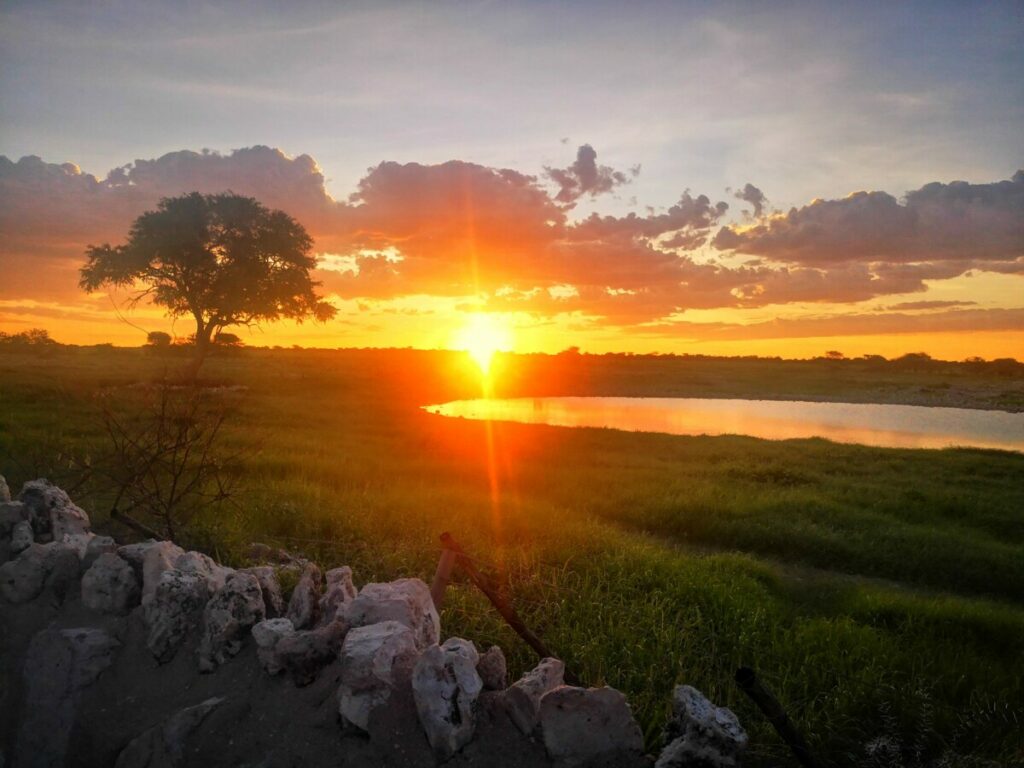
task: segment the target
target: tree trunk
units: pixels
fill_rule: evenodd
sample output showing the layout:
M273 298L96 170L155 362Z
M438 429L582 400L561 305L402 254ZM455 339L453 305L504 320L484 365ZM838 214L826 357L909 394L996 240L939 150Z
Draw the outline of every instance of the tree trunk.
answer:
M198 376L199 370L210 351L213 324L204 324L201 318L197 316L196 320L197 326L195 337L195 346L193 358L185 372L185 377L186 381L194 383Z

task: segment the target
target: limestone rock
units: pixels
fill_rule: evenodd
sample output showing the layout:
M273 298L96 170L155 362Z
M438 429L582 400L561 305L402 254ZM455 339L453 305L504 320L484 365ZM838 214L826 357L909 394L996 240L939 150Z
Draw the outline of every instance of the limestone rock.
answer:
M458 638L450 638L442 646L432 645L421 654L414 667L412 675L412 690L417 711L428 740L437 758L442 761L449 759L472 739L476 724L476 702L484 686L476 667L480 655L471 642Z
M241 650L241 640L247 630L265 618L265 611L259 583L254 575L236 572L229 575L224 584L207 603L204 610L204 627L199 649L199 667L201 671L211 671Z
M162 571L160 580L149 602L144 604L144 617L148 628L147 647L159 661L164 662L172 657L190 629L196 624L201 610L209 598L209 588L206 579L194 573L183 573L175 569Z
M342 674L338 694L339 710L343 723L368 732L375 710L384 705L399 687L408 684L412 665L417 653L416 639L413 630L398 621L386 621L349 630L340 653Z
M222 566L207 555L196 551L188 551L178 556L174 563L174 567L181 572L195 574L205 579L212 594L224 586L229 576L234 573L234 569Z
M295 629L290 620L286 618L271 618L255 624L252 629L252 634L258 647L257 656L265 670L272 675L280 672L283 668L275 651L277 644L284 638L295 633Z
M480 655L477 665L477 671L483 681L484 690L503 691L507 686L507 664L506 659L500 647L492 646L484 653Z
M545 694L541 699L540 722L544 743L550 757L560 764L569 766L598 761L609 764L617 764L619 759L639 756L643 748L643 734L633 716L625 697L621 692L609 687L584 689L570 686L561 686Z
M0 503L9 502L11 501L11 497L9 487L4 476L0 475Z
M34 541L32 527L28 521L21 521L14 525L11 532L11 542L10 547L12 553L20 553L31 545Z
M296 686L302 687L313 682L322 668L334 661L337 657L348 630L348 625L340 619L326 625L310 630L300 630L284 636L275 645L272 653L274 658L273 666L288 672Z
M747 735L732 710L714 705L699 690L687 685L675 687L673 698L673 715L665 730L665 739L667 745L656 762L657 768L682 768L686 766L706 766L710 768L733 768L739 764L741 755L748 742Z
M41 542L60 541L65 534L83 534L89 531L90 522L87 514L73 503L66 492L44 479L25 482L18 498L28 509L36 540Z
M339 610L343 608L356 597L357 591L353 583L351 567L343 566L326 572L326 588L319 602L319 619L321 623L330 623L339 617Z
M177 768L185 763L185 748L188 737L203 721L211 711L224 701L224 697L214 697L195 705L181 710L168 718L164 722L145 731L129 743L120 753L115 764L115 768Z
M62 542L69 549L74 550L80 561L84 561L89 546L96 537L93 533L89 532L69 534L71 533L62 534L59 538L55 536L54 540Z
M423 649L438 643L440 632L440 620L427 586L423 581L413 578L407 578L385 583L371 583L364 586L355 598L344 608L344 614L351 627L359 627L387 621L398 621L411 629L418 648Z
M0 501L0 537L5 537L10 535L13 528L17 523L28 520L28 509L19 501L9 502Z
M296 629L311 627L316 623L318 613L322 579L321 571L315 563L307 563L291 596L286 614Z
M145 548L142 563L142 587L141 602L145 606L152 600L157 589L161 582L163 572L174 569L176 561L185 551L171 541L159 541Z
M125 545L118 547L116 551L118 555L132 566L141 583L143 579L143 565L146 553L153 547L160 543L152 538L141 542Z
M88 607L99 612L120 615L127 614L140 600L140 588L135 572L127 562L115 554L108 552L100 555L81 578L82 602Z
M77 692L90 685L112 663L115 650L119 643L102 630L93 628L64 629L46 629L35 635L28 648L23 669L25 685L24 713L15 746L12 763L18 766L64 766L69 737L76 719Z
M88 542L81 565L84 573L96 560L101 554L108 553L117 553L118 546L114 539L108 536L94 536Z
M305 561L294 556L282 549L271 547L263 543L255 542L250 544L248 556L251 561L261 563L276 563L282 565L299 564Z
M559 659L545 658L536 667L507 689L505 693L508 714L523 734L529 735L539 722L540 704L542 697L550 691L562 685L564 681L564 664Z
M270 618L276 618L284 615L285 607L281 587L274 568L270 566L257 566L239 570L240 572L252 574L257 580L261 588L266 616Z
M59 542L51 542L47 544L32 543L21 552L17 558L0 565L0 591L7 600L13 603L21 603L34 599L47 587L51 587L58 596L62 598L68 586L78 575L78 558L76 553Z

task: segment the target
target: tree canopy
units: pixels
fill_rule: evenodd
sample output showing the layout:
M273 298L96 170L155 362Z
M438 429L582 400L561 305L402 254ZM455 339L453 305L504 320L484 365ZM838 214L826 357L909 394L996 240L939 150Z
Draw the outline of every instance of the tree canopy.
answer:
M105 286L137 288L131 299L133 303L146 298L165 308L172 317L191 316L196 324L195 343L199 362L207 354L212 339L225 328L286 319L327 321L337 310L314 291L319 284L309 276L316 263L311 253L312 240L302 225L282 211L270 210L254 199L229 193L208 195L196 192L162 200L156 210L144 213L134 221L125 244L114 246L108 244L88 246L86 263L81 270L80 286L89 292Z

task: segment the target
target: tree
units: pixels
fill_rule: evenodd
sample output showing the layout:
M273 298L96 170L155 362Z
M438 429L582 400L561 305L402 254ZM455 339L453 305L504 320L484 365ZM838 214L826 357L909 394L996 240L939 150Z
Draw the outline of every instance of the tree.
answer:
M300 322L308 316L323 322L334 316L337 310L314 292L319 283L311 279L309 271L315 267L310 236L300 224L282 211L270 210L254 199L228 193L212 195L193 193L161 200L156 211L145 212L133 222L126 244L88 246L86 263L81 269L80 287L90 292L106 286L132 288L131 305L147 298L166 309L171 317L191 316L196 324L192 377L197 373L217 334L226 328L288 318Z
M845 360L845 355L841 351L835 350L830 350L825 352L825 358L829 360Z
M158 331L154 331L147 334L147 345L154 348L161 349L165 349L170 347L172 342L172 338L169 333Z

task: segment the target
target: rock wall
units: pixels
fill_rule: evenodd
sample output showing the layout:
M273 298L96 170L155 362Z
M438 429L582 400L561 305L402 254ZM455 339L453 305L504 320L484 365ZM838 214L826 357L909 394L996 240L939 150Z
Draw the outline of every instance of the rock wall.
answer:
M235 570L164 540L119 546L113 539L92 534L88 516L63 491L44 480L27 482L14 502L0 476L0 768L67 766L115 766L119 768L190 766L452 766L736 766L748 739L731 711L716 707L689 685L677 687L660 757L645 755L642 734L622 693L610 688L581 688L564 685L562 662L549 658L508 686L505 658L500 648L478 649L469 639L445 638L427 586L417 578L354 586L352 570L343 566L323 573L318 565L262 545L253 545L254 566ZM278 578L282 571L293 571L298 582L286 603Z

